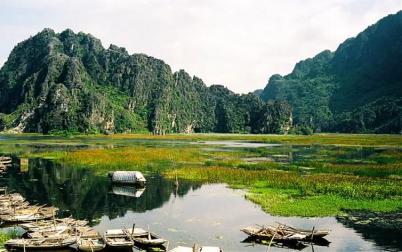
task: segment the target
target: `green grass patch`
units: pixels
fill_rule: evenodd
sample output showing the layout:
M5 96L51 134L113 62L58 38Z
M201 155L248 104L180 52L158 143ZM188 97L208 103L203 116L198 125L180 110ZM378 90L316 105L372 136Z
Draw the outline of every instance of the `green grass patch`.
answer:
M281 171L275 170L248 170L236 168L222 167L188 167L184 168L164 171L165 176L173 179L176 175L177 177L190 180L225 183L237 188L245 188L249 190L247 198L261 205L263 209L273 214L290 216L294 215L305 216L324 216L337 214L347 209L359 210L361 209L377 211L395 211L402 207L402 181L398 179L391 179L371 178L348 175L332 174L315 174L305 175L294 172Z
M145 134L125 134L103 135L96 134L86 135L77 135L69 136L68 141L82 141L99 142L136 139L147 140L177 140L194 141L229 140L248 141L270 143L278 143L296 145L329 145L352 146L393 146L400 147L402 144L402 135L372 134L316 134L307 136L297 135L271 135L235 134L217 134L213 133L203 134L171 134L159 136L160 135ZM38 134L21 134L17 135L9 134L0 134L0 136L6 136L15 140L33 140L50 143L55 142L59 139L59 136L54 137L49 135L45 136Z
M262 206L264 210L274 215L289 216L302 216L306 217L319 216L332 216L341 214L347 210L367 210L379 212L390 212L402 209L402 201L393 199L384 199L378 200L362 199L346 198L335 195L320 195L305 197L301 197L296 190L289 190L266 188L252 188L246 196L246 198Z

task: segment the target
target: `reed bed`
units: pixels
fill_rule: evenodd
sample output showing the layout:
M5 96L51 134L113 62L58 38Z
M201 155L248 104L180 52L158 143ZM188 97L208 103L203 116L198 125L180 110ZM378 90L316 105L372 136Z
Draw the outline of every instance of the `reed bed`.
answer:
M65 164L79 167L94 168L96 172L104 172L114 170L162 170L182 164L199 164L202 158L197 148L188 148L174 147L176 148L160 147L133 146L131 147L126 147L107 149L100 149L90 150L88 149L69 152L51 154L48 156L61 155L56 159Z
M264 209L273 214L288 215L315 216L325 216L339 213L344 209L369 209L379 211L393 211L402 208L402 180L396 179L390 179L372 178L348 175L332 174L318 174L302 175L298 173L292 172L273 170L255 170L251 171L237 168L223 167L190 167L179 169L165 171L165 176L169 178L177 177L184 179L209 182L226 183L237 188L245 188L249 189L248 198L261 205ZM294 202L299 202L296 206ZM314 204L313 208L310 204Z
M342 145L353 146L357 145L362 146L400 146L402 141L402 135L372 134L317 134L305 136L306 135L263 135L241 134L172 134L160 136L149 134L118 134L107 136L107 138L114 139L146 139L157 140L161 139L172 140L188 140L192 141L215 140L241 140L276 143L286 143L308 145L314 144L325 145Z
M251 141L271 143L279 143L297 145L331 145L354 146L401 146L402 140L402 135L370 134L315 134L306 136L302 135L263 135L241 134L170 134L161 136L157 135L153 135L149 134L125 134L103 135L85 135L57 136L34 134L24 134L20 135L4 134L0 135L8 138L8 142L28 143L33 141L40 142L44 144L56 144L69 142L72 143L80 143L84 142L99 143L122 141L135 139L144 140L171 140L194 141L221 140L234 140Z
M166 177L171 178L175 176L185 179L212 182L222 182L237 186L241 185L262 188L262 187L284 189L297 189L300 196L310 196L324 194L338 195L342 197L353 198L381 199L393 197L402 197L402 180L396 179L390 179L370 178L350 175L330 174L316 174L302 175L298 173L292 172L273 170L255 170L253 171L235 168L221 167L191 167L179 169L169 170L164 173Z
M345 209L364 209L380 211L388 211L402 209L402 136L392 135L356 135L324 134L304 136L253 135L219 134L181 134L161 136L143 134L137 135L88 136L73 136L69 138L53 137L42 137L35 135L12 136L12 140L0 140L0 150L11 150L23 157L36 157L53 159L63 165L89 169L102 174L115 170L136 170L163 173L165 177L202 181L210 183L226 183L233 187L240 187L248 190L247 198L259 204L267 211L274 214L289 215L315 216L336 214ZM241 140L273 143L277 142L285 145L268 148L231 148L220 146L189 143L189 141L204 141L207 140ZM40 150L31 148L32 142L41 145ZM180 140L174 142L164 140Z

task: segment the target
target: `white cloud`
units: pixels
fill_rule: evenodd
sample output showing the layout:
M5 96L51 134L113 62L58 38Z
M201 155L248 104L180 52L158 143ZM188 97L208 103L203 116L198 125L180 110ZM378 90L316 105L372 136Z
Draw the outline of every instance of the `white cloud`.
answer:
M329 1L309 0L284 0L280 1L242 0L103 0L96 1L70 0L54 0L50 1L40 0L1 0L0 5L0 31L3 36L0 42L0 63L5 61L9 53L15 44L47 27L52 28L59 32L67 28L92 34L101 39L105 48L111 43L125 47L131 53L141 52L162 59L176 70L183 68L191 74L199 76L208 84L224 84L236 92L245 92L264 87L270 75L276 73L285 74L291 71L296 62L307 57L311 57L325 49L335 50L338 44L361 31L385 15L397 12L401 7L401 0L333 0Z

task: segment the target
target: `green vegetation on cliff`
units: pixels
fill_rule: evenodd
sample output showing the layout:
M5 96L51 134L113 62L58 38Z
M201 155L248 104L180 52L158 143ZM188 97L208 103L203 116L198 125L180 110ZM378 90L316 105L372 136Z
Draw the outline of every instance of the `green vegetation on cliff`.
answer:
M76 34L69 29L58 34L48 28L17 45L0 71L0 130L47 133L66 132L98 133L137 132L149 131L158 134L177 132L232 132L281 133L288 131L292 120L291 108L285 102L264 103L254 94L238 95L219 85L208 87L198 77L191 77L183 70L173 73L170 67L162 61L142 54L129 55L125 49L112 45L106 50L99 40L88 34L80 33Z
M256 92L264 101L280 100L289 102L293 108L294 122L300 129L309 128L315 131L335 132L374 133L402 133L402 11L385 17L359 34L355 38L351 38L342 43L335 52L323 51L314 57L297 63L292 72L285 76L273 75L264 90Z

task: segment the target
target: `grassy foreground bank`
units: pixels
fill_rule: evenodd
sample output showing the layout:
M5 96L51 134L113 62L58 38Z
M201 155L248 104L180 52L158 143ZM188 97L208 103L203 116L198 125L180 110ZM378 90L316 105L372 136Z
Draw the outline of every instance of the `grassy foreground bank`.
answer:
M247 190L247 198L259 204L269 213L288 216L324 216L340 214L345 210L397 211L402 209L402 154L401 149L402 137L390 135L345 135L279 136L197 134L193 135L169 135L165 136L135 135L89 136L74 136L70 138L48 137L32 140L13 138L14 142L31 144L35 142L50 145L61 145L88 144L89 148L55 151L50 148L41 151L29 152L21 152L22 156L51 158L62 164L76 167L93 169L97 174L104 174L111 170L135 170L159 172L172 179L176 178L214 183L226 183L233 187L243 188ZM254 148L235 148L188 143L191 140L242 140L262 142L284 143L284 145L271 148L262 147ZM142 140L186 140L177 142L165 141L139 141ZM0 140L0 150L3 145Z

